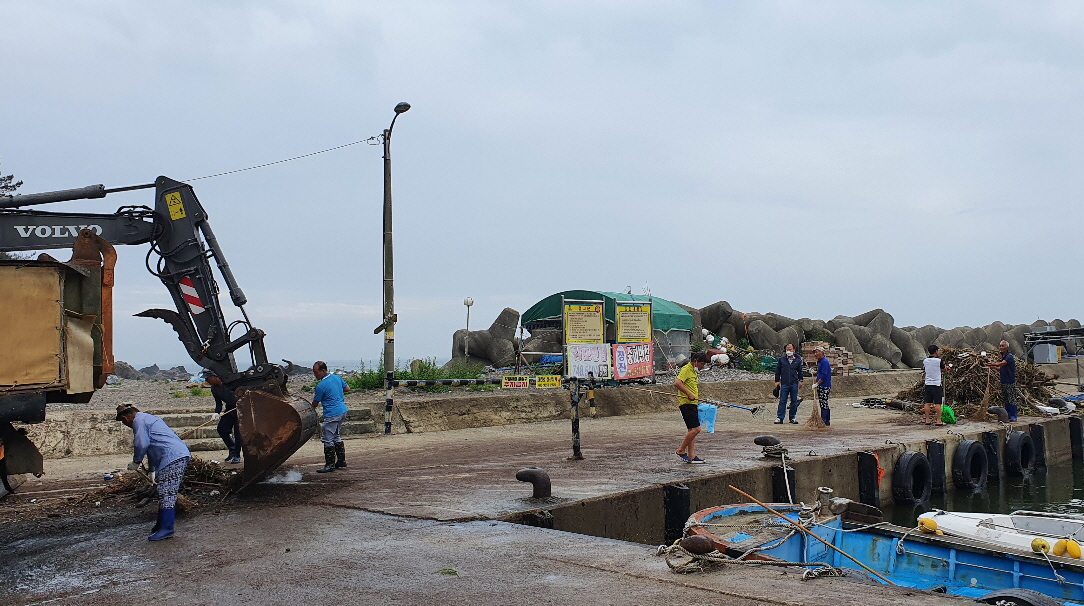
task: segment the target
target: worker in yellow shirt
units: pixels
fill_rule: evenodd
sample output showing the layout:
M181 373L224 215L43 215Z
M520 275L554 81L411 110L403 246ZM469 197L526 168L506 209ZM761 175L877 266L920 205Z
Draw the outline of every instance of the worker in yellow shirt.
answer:
M692 353L691 361L680 370L675 385L679 393L679 409L688 430L680 446L676 452L679 457L687 463L694 464L702 464L706 462L695 454L695 439L701 431L698 410L698 373L705 366L709 359L708 354L701 352Z

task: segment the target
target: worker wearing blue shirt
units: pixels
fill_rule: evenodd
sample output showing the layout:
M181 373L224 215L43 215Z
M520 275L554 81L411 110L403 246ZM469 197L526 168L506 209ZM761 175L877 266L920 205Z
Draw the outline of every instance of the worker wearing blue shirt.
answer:
M155 472L159 499L159 507L157 521L148 539L154 542L174 536L176 501L191 455L187 446L166 424L161 418L139 411L133 405L123 404L117 407L117 419L133 430L134 436L134 460L128 464L128 469L133 471L138 469L146 456L150 469Z
M341 436L341 426L348 411L345 401L345 393L351 389L340 376L328 373L326 362L318 361L313 365L313 372L318 382L314 390L313 405L320 404L323 408L323 419L321 439L324 447L325 465L316 471L320 473L328 473L347 466L345 459L345 448Z
M815 348L815 357L817 360L817 369L814 381L814 388L819 406L822 420L826 426L830 426L830 419L829 396L831 389L832 372L830 364L825 357L825 353L822 347Z

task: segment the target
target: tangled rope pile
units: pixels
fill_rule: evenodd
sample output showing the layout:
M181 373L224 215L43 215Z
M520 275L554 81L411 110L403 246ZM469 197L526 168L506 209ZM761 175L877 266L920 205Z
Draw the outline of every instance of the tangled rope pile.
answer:
M759 549L752 549L742 554L737 558L732 558L716 550L705 554L695 554L682 547L679 540L670 545L659 545L656 551L656 556L664 556L668 567L675 573L686 574L700 572L728 565L744 565L778 567L799 567L806 568L802 574L802 580L809 580L821 577L841 577L846 575L846 571L823 562L790 562L775 560L746 560L745 558Z

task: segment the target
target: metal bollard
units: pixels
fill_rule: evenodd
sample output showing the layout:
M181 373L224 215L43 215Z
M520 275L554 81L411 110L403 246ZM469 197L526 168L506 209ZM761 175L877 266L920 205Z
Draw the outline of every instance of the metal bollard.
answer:
M516 474L516 479L522 482L530 482L533 487L533 491L532 498L549 498L551 495L551 480L547 473L542 469L535 467L530 467L519 470Z

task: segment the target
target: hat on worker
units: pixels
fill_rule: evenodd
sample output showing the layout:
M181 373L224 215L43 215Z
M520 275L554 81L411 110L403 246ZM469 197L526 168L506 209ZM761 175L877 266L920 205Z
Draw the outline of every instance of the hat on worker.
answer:
M120 421L125 417L129 415L140 411L133 405L128 403L117 405L116 420Z

